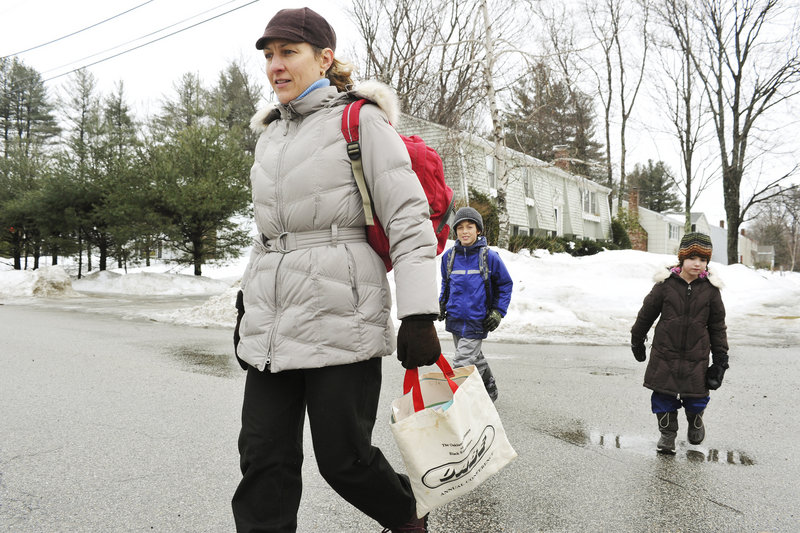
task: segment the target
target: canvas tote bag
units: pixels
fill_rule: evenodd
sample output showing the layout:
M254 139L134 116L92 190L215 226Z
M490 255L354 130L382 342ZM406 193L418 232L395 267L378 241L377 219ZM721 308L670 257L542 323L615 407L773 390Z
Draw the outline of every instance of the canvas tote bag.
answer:
M437 364L442 371L426 373L420 380L417 369L406 370L404 382L404 395L391 403L392 416L390 426L406 467L417 504L417 516L422 517L434 508L439 507L471 491L514 459L517 455L508 440L497 411L485 388L479 373L473 365L452 369L444 357L440 356Z

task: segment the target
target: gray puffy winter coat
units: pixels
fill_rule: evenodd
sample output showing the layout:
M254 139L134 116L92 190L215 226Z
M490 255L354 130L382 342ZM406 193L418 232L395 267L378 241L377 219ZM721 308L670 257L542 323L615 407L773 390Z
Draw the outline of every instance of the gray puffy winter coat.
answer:
M362 202L351 168L341 128L343 107L354 95L337 92L335 87L323 87L287 104L266 108L255 115L250 125L259 133L251 179L256 229L261 234L242 279L245 311L240 328L239 358L260 370L279 371L350 363L391 354L395 348L395 335L390 315L391 295L384 264L365 240ZM424 192L412 170L407 150L388 120L397 112L396 98L388 87L373 82L361 86L354 92L379 104L363 106L360 116L360 138L365 179L372 194L375 211L388 235L396 288L398 317L438 313L436 278L436 244Z

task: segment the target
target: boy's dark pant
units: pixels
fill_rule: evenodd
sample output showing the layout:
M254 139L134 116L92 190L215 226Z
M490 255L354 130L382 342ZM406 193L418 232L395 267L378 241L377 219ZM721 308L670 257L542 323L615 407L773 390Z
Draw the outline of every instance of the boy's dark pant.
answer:
M237 532L295 532L297 525L297 515L302 489L301 468L303 457L303 427L306 408L309 418L314 450L321 475L346 500L386 528L404 523L415 513L415 501L407 478L395 472L378 448L371 445L371 435L376 417L381 381L381 358L358 363L304 370L292 370L273 374L249 368L245 388L239 444L242 479L231 501Z

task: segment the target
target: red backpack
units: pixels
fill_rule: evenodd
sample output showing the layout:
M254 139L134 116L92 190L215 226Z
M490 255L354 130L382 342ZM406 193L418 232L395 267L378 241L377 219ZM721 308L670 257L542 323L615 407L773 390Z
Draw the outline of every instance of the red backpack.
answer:
M445 182L442 161L438 153L430 147L418 136L408 136L400 135L410 156L412 167L424 190L429 204L430 217L437 239L437 255L443 252L450 230L449 222L453 207L454 195L452 190ZM389 253L389 242L382 226L374 213L371 196L365 182L361 162L361 153L359 141L359 119L361 107L366 103L372 103L365 99L359 99L347 105L344 110L342 120L342 132L347 143L347 149L356 182L360 191L366 219L367 240L383 261L388 272L393 268Z

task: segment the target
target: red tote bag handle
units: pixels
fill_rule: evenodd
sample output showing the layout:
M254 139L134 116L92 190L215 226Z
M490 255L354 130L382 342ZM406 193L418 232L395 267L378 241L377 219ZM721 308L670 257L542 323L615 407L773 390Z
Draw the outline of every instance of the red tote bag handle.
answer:
M406 394L411 390L415 413L425 409L418 373L418 368L413 369L407 369L405 374L403 388L403 393ZM457 392L458 386L452 379L454 375L453 369L441 353L439 358L436 362L437 366L441 369L453 393Z

